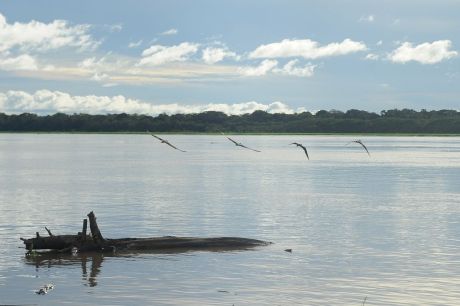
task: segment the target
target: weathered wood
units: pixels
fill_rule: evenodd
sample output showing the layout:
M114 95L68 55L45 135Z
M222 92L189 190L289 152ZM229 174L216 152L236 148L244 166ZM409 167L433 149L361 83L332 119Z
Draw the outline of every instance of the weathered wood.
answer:
M53 236L53 235L50 230L46 227L45 226L45 230L48 232L49 236Z
M147 238L131 238L107 239L102 243L95 243L89 236L87 241L81 241L77 235L59 235L59 236L25 239L24 241L26 248L41 249L53 249L57 250L68 249L75 247L81 252L95 251L104 252L122 251L129 250L133 251L138 250L154 250L183 249L194 250L217 249L241 249L267 245L271 243L260 240L236 237L214 237L208 238L186 237L175 237L171 236Z
M95 215L94 214L92 210L87 216L88 216L90 225L90 228L92 236L94 242L100 243L104 242L105 239L103 237L99 229L97 224Z
M41 237L41 236L29 239L22 239L27 249L53 249L58 250L70 247L70 246L78 244L79 239L79 235L60 235L56 236L46 237Z
M47 237L42 237L37 233L36 238L27 239L21 238L28 250L37 249L48 249L57 251L58 253L69 252L76 248L79 253L90 252L108 252L112 253L117 251L168 251L211 250L226 250L245 249L260 246L265 246L272 243L260 240L236 237L217 237L209 238L187 237L179 237L171 236L147 238L134 238L104 239L99 230L94 213L88 214L91 232L91 236L86 234L86 219L84 219L82 232L77 235L55 235Z
M118 251L127 250L163 250L178 249L195 250L218 249L242 249L260 246L264 246L270 244L270 243L260 240L236 237L213 237L209 238L187 237L182 237L166 236L165 237L139 238L106 239L107 245L115 247Z
M86 217L83 221L82 232L82 241L85 241L86 240L87 230L87 221Z

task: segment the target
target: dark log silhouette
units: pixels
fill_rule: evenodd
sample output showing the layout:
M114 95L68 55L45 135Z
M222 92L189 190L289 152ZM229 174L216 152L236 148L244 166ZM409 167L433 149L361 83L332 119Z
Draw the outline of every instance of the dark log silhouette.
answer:
M49 250L48 253L67 253L76 252L80 253L89 252L107 252L130 251L165 251L170 250L179 251L202 250L218 251L244 249L260 246L265 246L271 244L270 242L252 239L237 237L213 237L209 238L189 237L178 237L172 236L145 238L134 238L104 239L97 224L95 215L92 211L88 216L90 225L91 235L86 234L87 220L83 220L83 230L76 235L51 235L47 237L41 237L37 231L35 238L26 239L21 238L25 245L27 250Z
M50 230L46 227L45 226L45 230L48 232L49 236L53 236L53 235Z
M81 235L82 240L84 241L86 240L87 230L87 220L86 217L83 221L83 223Z
M97 243L99 242L102 243L104 242L104 239L99 229L97 224L95 215L94 214L92 210L87 216L88 216L90 225L90 229L92 234L93 241Z

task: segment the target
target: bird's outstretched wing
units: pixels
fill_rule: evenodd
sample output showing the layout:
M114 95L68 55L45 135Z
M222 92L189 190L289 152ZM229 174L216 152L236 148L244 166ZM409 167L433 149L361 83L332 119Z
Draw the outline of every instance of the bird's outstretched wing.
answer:
M251 150L255 152L261 152L261 151L254 149L251 148L244 145L240 143L236 145L250 150Z
M239 146L237 145L242 145L229 137L226 136L226 138L232 142L236 145Z
M364 148L368 155L369 157L370 155L370 153L367 148L362 142L361 140L356 140L352 141L346 144L347 145L349 145L351 143L355 143L359 144Z
M151 136L163 142L165 142L165 140L153 134L151 134Z
M367 148L362 142L361 140L356 140L358 141L353 141L361 145L366 151L369 156L370 156L370 154Z
M187 152L176 147L167 141L164 141L164 143L173 148L182 152Z
M304 151L308 160L309 160L309 157L306 147L302 146L302 148Z
M299 143L295 142L294 142L290 144L292 145L296 145L297 147L301 147L305 153L306 156L309 161L309 157L306 147Z
M261 152L261 151L254 149L250 148L246 146L241 143L238 142L227 136L222 132L220 133L226 137L226 138L237 146L238 146L251 150L255 152Z
M150 135L156 138L167 145L177 150L183 152L187 152L185 151L180 149L173 145L168 141L157 136L153 134Z

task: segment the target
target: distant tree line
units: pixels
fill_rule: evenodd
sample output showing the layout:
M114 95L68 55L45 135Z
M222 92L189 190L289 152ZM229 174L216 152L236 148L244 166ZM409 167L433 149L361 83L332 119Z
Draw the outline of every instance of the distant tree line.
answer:
M307 112L292 114L271 114L264 111L256 111L251 114L237 115L227 115L221 112L211 111L193 114L176 114L172 115L162 114L155 117L147 115L121 113L117 114L98 115L57 113L52 115L40 116L36 114L28 113L8 115L0 112L0 131L25 132L29 131L40 132L143 132L147 131L158 132L216 132L220 131L242 133L431 133L460 134L460 112L455 110L419 111L408 109L397 109L381 111L380 114L360 110L352 109L345 112L334 110L321 110L314 114Z

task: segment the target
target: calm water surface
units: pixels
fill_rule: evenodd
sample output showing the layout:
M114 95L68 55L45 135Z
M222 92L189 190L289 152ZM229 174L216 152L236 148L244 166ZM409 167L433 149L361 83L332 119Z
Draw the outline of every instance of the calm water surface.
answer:
M232 136L245 144L263 151L258 153L236 147L221 136L166 135L167 139L188 153L176 151L146 135L0 134L0 304L140 305L361 305L367 296L366 305L460 305L460 137L361 137L371 152L371 158L356 144L345 145L353 136ZM44 225L57 234L74 234L81 229L82 220L91 209L95 211L103 235L111 238L173 235L182 236L238 236L273 241L273 245L249 251L218 252L158 253L52 258L26 258L20 237L32 237L38 230L45 236ZM55 283L55 289L45 296L36 295L33 291L47 283ZM301 142L308 147L311 160L307 160L300 149L288 144L294 141ZM292 247L293 253L284 252Z

